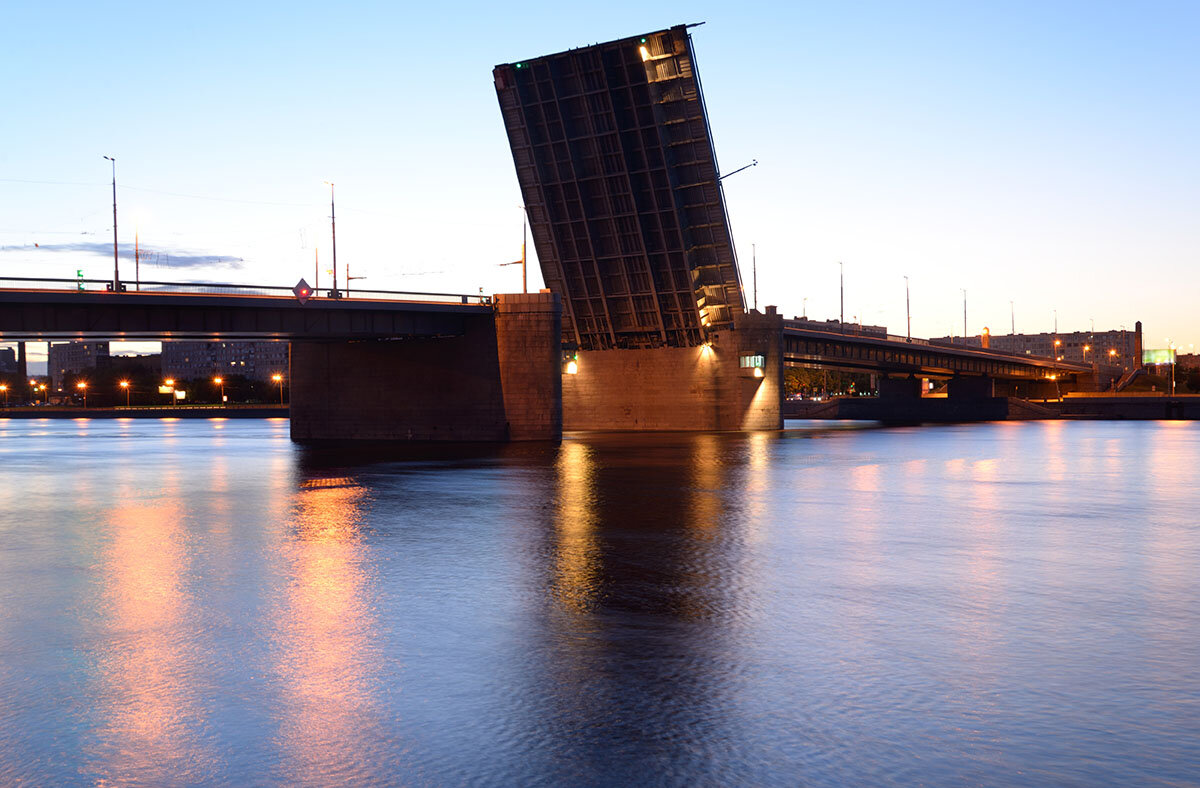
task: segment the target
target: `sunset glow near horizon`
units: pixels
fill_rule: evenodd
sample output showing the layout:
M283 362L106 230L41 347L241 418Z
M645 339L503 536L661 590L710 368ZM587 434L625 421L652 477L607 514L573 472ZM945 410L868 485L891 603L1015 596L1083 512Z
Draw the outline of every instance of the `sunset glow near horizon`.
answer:
M619 1L597 9L534 2L515 7L479 3L456 9L386 5L246 7L222 3L186 8L135 3L115 10L79 3L66 8L26 4L7 10L9 33L0 54L9 99L0 122L0 262L4 276L112 277L112 207L108 155L116 157L122 278L132 282L135 231L143 252L142 279L227 281L290 286L320 270L322 290L330 284L329 186L337 183L338 259L365 288L472 293L517 292L521 240L521 197L490 74L493 65L692 22L696 53L719 162L726 173L756 158L760 165L727 179L724 188L749 302L752 243L757 248L759 305L777 304L785 316L838 317L838 261L845 262L846 318L905 331L904 275L910 278L914 336L962 334L962 288L967 290L968 333L1009 333L1011 300L1018 332L1059 331L1109 330L1143 321L1147 347L1200 345L1200 221L1200 109L1194 91L1200 80L1200 7L1190 3L1012 3L1003 5L696 3L683 15ZM543 285L530 243L530 288Z

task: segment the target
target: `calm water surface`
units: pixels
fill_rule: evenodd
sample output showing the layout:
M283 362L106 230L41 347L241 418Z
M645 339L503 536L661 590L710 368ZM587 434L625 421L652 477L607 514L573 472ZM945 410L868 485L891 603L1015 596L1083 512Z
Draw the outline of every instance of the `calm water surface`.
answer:
M0 421L0 785L909 785L1196 785L1200 773L1200 423L1012 423L896 429L807 428L778 435L573 436L558 446L509 446L419 454L314 452L290 444L285 421Z

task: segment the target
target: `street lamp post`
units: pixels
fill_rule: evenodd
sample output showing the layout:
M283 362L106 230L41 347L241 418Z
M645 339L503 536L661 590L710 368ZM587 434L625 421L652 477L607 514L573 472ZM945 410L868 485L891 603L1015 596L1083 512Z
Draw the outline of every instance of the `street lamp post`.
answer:
M4 396L4 405L6 409L8 406L8 388L7 384L0 384L0 392L3 392Z
M911 320L910 301L909 276L905 275L904 277L906 288L906 314L907 332L906 337L908 341L911 341Z
M110 161L112 168L113 219L114 226L113 231L114 268L113 287L114 292L120 292L117 232L117 209L115 175L115 158L105 155L103 158Z
M967 291L964 287L962 290L963 298L963 337L964 345L968 344L967 338L968 334L967 327Z
M130 405L130 384L128 380L123 380L119 382L119 386L125 391L126 395L126 403L127 409Z
M279 385L280 403L282 405L284 404L283 395L283 376L278 373L272 375L272 381Z
M330 186L331 194L331 217L332 263L333 284L332 289L329 294L331 298L341 298L337 285L336 239L336 220L334 182L325 181L324 183Z
M44 404L48 404L48 390L46 384L40 384L40 389L43 393L44 400Z
M174 389L175 381L174 379L169 378L164 381L164 386L169 389L168 394L171 400L172 407L176 404L175 401L175 393Z
M844 265L842 261L839 261L839 273L840 301L839 320L841 333L845 334L844 311Z
M80 381L76 383L76 387L82 392L83 398L83 406L86 410L87 406L87 385L86 381Z
M224 381L223 377L218 376L213 379L213 383L220 387L221 398L221 402L224 407L225 403Z

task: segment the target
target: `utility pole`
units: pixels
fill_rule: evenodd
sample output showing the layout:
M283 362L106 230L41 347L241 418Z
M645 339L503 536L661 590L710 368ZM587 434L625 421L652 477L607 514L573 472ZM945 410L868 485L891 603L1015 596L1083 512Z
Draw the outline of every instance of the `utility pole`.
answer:
M904 278L906 286L906 308L907 340L911 342L911 322L910 299L909 276L905 275Z
M314 276L313 293L319 293L319 249L314 246Z
M757 312L757 279L756 256L756 244L752 244L752 270L753 292L753 309Z
M841 332L845 334L844 311L844 263L839 260L840 294L840 302L839 321Z
M1010 299L1010 310L1011 328L1010 333L1015 336L1015 308L1014 301Z
M114 266L113 289L116 293L120 291L119 267L118 258L117 223L117 208L115 174L115 158L105 155L103 158L110 161L112 168L113 221L114 225L113 232Z
M963 324L964 328L963 335L964 345L968 344L967 335L968 337L967 324L967 292L965 288L962 289L963 297Z
M329 295L333 298L340 298L340 294L338 290L337 281L336 248L336 218L335 203L334 182L324 182L331 187L331 224L332 246L332 259L333 285Z
M523 228L522 255L520 259L512 262L499 264L500 266L517 265L521 265L522 275L522 292L527 294L527 257L526 253L527 225L527 221L524 212L524 208L522 205L523 213Z

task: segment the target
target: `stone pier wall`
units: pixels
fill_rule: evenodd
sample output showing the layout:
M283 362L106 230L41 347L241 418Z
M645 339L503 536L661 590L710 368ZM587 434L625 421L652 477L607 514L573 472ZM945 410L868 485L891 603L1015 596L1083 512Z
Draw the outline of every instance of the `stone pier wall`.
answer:
M445 337L399 338L384 341L296 342L291 343L291 436L297 442L388 441L457 441L560 440L562 431L560 361L561 309L556 295L538 294L496 296L494 314L467 319L462 335Z
M564 428L570 430L700 430L773 430L782 428L783 359L782 354L782 318L772 313L764 314L748 313L737 329L713 334L711 344L701 347L592 351L580 351L577 374L564 374L562 390ZM753 369L740 366L741 356L762 355L765 360L762 377L755 377Z

